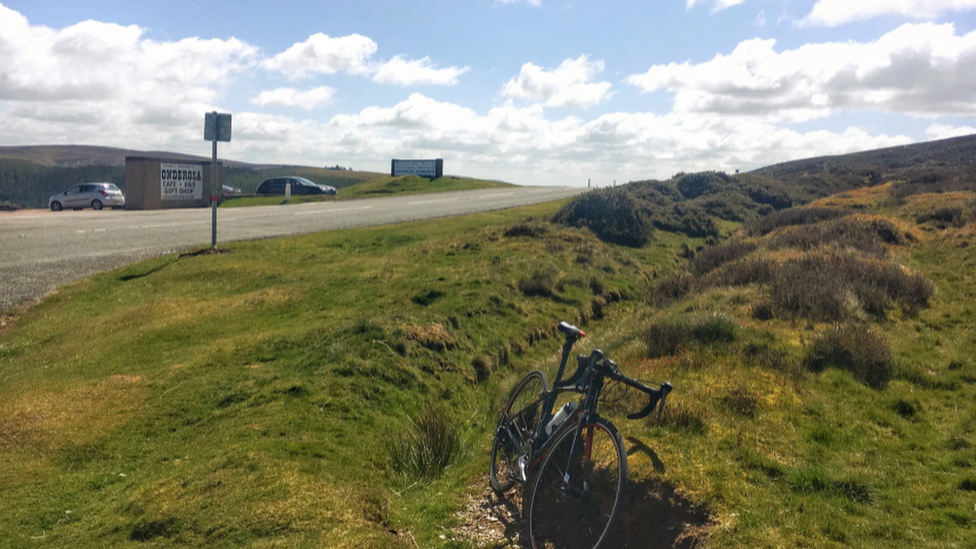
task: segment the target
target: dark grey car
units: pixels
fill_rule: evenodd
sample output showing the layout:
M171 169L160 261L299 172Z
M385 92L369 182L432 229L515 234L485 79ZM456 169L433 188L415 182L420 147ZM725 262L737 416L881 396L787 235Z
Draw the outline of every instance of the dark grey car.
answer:
M49 206L52 211L60 211L66 208L78 210L88 207L99 210L106 206L116 209L124 207L125 203L125 196L115 184L106 182L86 183L75 185L49 198Z
M256 194L261 195L285 195L285 184L291 184L291 195L337 195L337 190L333 187L325 185L320 185L302 177L294 176L284 176L280 177L267 179L257 187Z

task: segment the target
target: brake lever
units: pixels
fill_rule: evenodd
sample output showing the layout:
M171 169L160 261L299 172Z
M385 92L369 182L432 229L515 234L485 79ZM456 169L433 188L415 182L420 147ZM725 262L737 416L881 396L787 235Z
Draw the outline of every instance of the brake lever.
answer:
M673 385L669 382L665 382L661 385L660 394L661 392L660 402L660 406L658 410L658 422L661 423L661 418L665 405L666 399L668 395L673 389Z

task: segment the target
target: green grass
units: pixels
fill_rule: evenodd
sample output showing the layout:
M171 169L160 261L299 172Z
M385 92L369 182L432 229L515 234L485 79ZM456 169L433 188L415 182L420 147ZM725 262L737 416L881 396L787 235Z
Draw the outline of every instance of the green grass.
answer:
M16 318L16 327L0 336L0 534L6 546L153 547L474 547L452 533L463 495L483 489L491 431L500 399L524 372L541 367L553 374L559 345L552 328L558 320L586 323L580 354L599 346L635 378L674 382L666 420L627 421L622 415L643 405L631 394L601 408L619 427L629 450L631 489L646 489L663 476L663 515L643 515L623 524L674 526L675 510L694 503L713 519L707 531L709 547L966 547L974 545L976 437L976 362L973 358L976 246L971 245L973 227L916 226L919 210L938 206L940 198L926 195L895 202L873 190L836 199L909 227L918 240L888 246L888 260L930 279L936 289L926 307L858 317L889 344L894 361L887 382L873 388L850 371L831 366L813 372L805 367L808 350L834 322L783 317L753 318L754 305L766 297L763 284L703 285L659 308L646 304L651 286L683 268L701 241L658 230L644 248L626 248L600 242L590 232L547 223L560 203L437 221L229 244L229 253L161 258L109 272L62 289ZM397 464L397 449L431 408L447 411L449 459L427 472ZM653 326L688 326L688 343L648 358L647 329ZM805 252L778 249L785 260Z
M448 176L432 180L417 176L404 176L398 177L378 176L372 179L339 188L337 196L299 196L293 195L288 204L294 204L363 198L377 196L388 196L404 194L417 194L482 189L507 187L512 185L506 183ZM285 204L282 196L271 197L243 196L229 198L222 203L220 207L234 207Z
M358 198L372 196L383 196L401 194L412 194L468 190L509 187L511 184L501 182L451 176L447 176L431 180L417 176L409 176L391 177L387 176L359 183L343 188L340 192L341 198Z
M243 545L398 547L405 538L389 531L409 531L423 547L434 547L457 502L455 498L482 469L500 380L553 353L553 340L530 340L529 334L551 334L557 318L578 321L595 299L588 280L597 277L605 290L629 294L640 269L617 250L572 231L555 228L545 238L503 237L505 228L533 216L550 216L556 208L550 205L449 220L227 245L229 253L163 258L106 273L62 289L17 319L20 326L0 339L0 538L14 547L30 547L40 538L53 545L111 547L149 540L161 546L237 547ZM461 427L462 454L440 479L419 483L394 471L389 449L428 403L443 403ZM548 298L524 298L516 287L517 280L543 265L559 272L558 286ZM493 374L480 384L474 363L480 357ZM583 267L575 262L578 248L586 246L591 262Z

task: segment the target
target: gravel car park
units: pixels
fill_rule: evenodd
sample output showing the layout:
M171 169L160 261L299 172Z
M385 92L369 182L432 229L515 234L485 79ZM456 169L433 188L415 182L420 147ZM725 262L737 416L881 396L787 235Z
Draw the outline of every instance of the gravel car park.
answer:
M66 208L77 210L89 207L95 210L100 210L106 206L116 209L123 208L125 204L125 196L115 184L106 182L99 182L74 185L49 198L49 208L53 211L60 211Z

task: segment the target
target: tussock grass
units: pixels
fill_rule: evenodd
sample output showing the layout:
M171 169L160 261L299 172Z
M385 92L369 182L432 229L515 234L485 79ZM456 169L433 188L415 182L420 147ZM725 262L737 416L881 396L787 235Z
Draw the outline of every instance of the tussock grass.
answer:
M867 325L860 323L847 323L833 326L820 333L810 347L804 362L811 371L818 372L830 367L834 367L850 371L857 379L876 389L883 388L890 380L894 366L894 359L888 342L881 336L873 332Z
M723 314L713 314L690 319L674 319L652 324L645 333L644 340L647 347L647 355L652 358L674 355L690 344L708 345L733 342L738 336L738 326L735 321Z
M428 403L420 415L414 418L391 445L390 453L394 471L418 480L431 480L440 476L462 453L462 448L460 430L443 406L436 406Z

